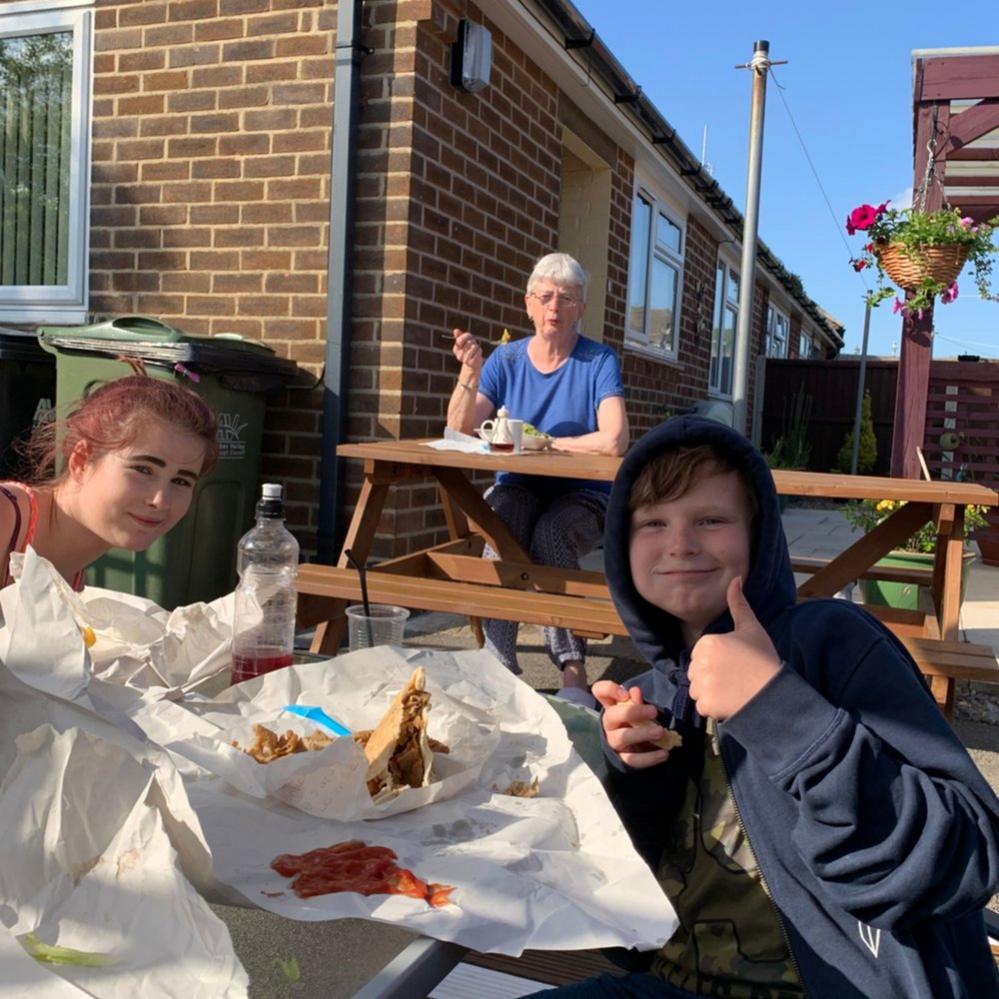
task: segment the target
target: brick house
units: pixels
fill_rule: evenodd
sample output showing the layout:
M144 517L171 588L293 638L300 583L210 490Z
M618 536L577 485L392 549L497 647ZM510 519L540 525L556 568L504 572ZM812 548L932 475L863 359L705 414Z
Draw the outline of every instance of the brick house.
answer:
M576 255L592 276L584 333L615 346L622 360L629 415L636 434L701 399L730 396L742 218L738 211L567 0L363 0L353 181L345 422L331 431L321 389L289 391L270 400L262 475L287 483L292 527L308 553L318 545L320 457L328 461L336 439L438 436L457 369L441 332L458 325L493 340L505 329L526 336L523 286L536 257L557 248ZM262 341L317 375L327 355L331 200L348 180L330 173L338 10L335 0L20 0L0 6L0 53L19 54L25 36L63 42L62 102L41 87L66 163L57 251L44 250L56 263L36 279L0 272L0 323L82 322L91 314L152 314L194 333L236 332ZM806 296L798 281L761 243L756 271L750 371L757 356L836 355L843 329ZM397 492L385 514L379 551L386 554L441 540L443 527L432 486L419 484ZM451 84L452 49L462 18L489 29L493 59L488 85L472 93ZM359 470L347 467L347 506Z

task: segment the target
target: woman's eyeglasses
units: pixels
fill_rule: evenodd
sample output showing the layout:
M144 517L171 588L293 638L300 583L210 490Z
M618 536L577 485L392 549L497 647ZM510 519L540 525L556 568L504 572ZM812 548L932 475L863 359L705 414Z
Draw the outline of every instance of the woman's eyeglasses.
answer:
M577 306L581 304L580 300L572 296L562 294L545 292L541 294L532 293L527 297L533 297L541 306L546 307L554 301L558 304L569 308Z

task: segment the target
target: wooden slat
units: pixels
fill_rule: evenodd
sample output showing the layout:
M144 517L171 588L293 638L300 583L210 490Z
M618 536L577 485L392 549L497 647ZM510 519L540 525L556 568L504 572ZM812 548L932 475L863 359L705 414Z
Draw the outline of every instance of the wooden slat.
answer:
M865 609L884 624L895 634L904 641L908 637L926 637L927 622L925 613L917 611L877 605L866 605Z
M525 590L539 589L549 593L559 593L607 600L609 595L604 573L579 569L564 569L529 563L493 560L438 552L430 555L430 561L448 579Z
M527 591L509 591L499 587L435 579L416 579L374 570L367 572L367 586L370 601L407 607L559 627L603 635L627 635L611 600ZM298 593L344 601L360 599L359 575L353 570L303 563L299 570Z
M999 96L999 72L997 68L997 58L994 54L971 55L942 55L919 58L917 64L921 69L921 86L915 90L914 100L935 100L980 99L992 96Z
M377 572L393 572L401 575L416 576L424 576L432 573L432 557L441 553L466 556L472 558L481 559L483 544L482 538L476 535L452 540L430 548L377 563Z
M341 444L337 449L338 456L349 458L376 459L388 462L396 461L403 465L453 468L485 472L508 471L553 477L612 481L620 463L620 458L600 455L585 455L551 451L526 451L519 455L507 454L471 454L453 451L442 451L428 447L424 441L391 441Z
M932 584L933 575L931 567L893 567L876 565L863 572L859 578L881 581L928 586ZM791 561L792 570L797 573L816 573L831 562L831 558L792 556Z
M944 503L993 505L999 503L999 494L993 489L967 482L932 481L874 476L854 476L786 470L773 470L773 477L779 493L784 495L811 496L838 499L871 499L878 500L887 498L912 502L936 504Z
M398 472L405 466L419 466L461 469L468 471L510 471L555 477L612 481L620 464L621 458L597 455L579 455L560 452L526 452L522 455L470 454L435 450L418 441L380 441L339 445L338 456L399 463ZM969 482L930 482L912 479L871 476L854 476L787 470L774 470L773 475L779 494L847 499L893 499L936 504L945 503L999 505L999 494L993 489Z
M922 671L928 675L938 675L949 676L954 679L969 679L999 682L999 661L994 650L989 646L977 644L915 637L906 637L901 640Z

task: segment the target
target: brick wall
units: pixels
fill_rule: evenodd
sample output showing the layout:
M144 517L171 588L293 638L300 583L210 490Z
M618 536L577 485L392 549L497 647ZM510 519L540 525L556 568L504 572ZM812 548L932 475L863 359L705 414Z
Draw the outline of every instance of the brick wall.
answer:
M151 313L194 333L236 332L266 342L316 376L324 357L335 0L97 0L90 300L95 313ZM352 440L439 435L457 370L445 332L458 325L492 342L508 327L517 336L531 333L523 304L524 284L536 258L558 247L562 145L560 95L554 82L468 0L367 0L364 7L354 269L347 435ZM621 352L629 413L635 436L706 395L718 244L695 213L688 220L677 364L623 348L634 166L631 156L602 137L612 166L603 341ZM321 392L298 389L269 399L262 474L287 483L291 526L307 554L315 549ZM374 553L384 557L444 539L444 527L433 485L417 483L392 492ZM450 50L461 16L485 23L493 34L491 86L471 95L450 86ZM347 520L360 479L359 463L346 464ZM762 343L765 302L760 295L754 318L754 343Z
M335 3L318 0L96 0L91 255L91 308L95 313L147 313L194 333L236 332L265 342L315 375L324 355L329 162ZM307 549L313 546L319 435L318 392L297 391L270 399L262 473L287 483L289 521Z
M473 331L484 341L496 341L505 327L518 336L529 332L523 303L524 285L536 258L557 246L561 145L557 120L558 94L555 85L486 19L494 39L491 85L477 94L467 94L450 85L450 49L461 15L484 21L478 10L462 2L399 4L386 0L369 4L373 29L365 41L376 51L365 60L357 241L360 251L353 348L352 436L439 436L458 368L443 333L457 327ZM387 504L375 553L387 555L444 539L444 526L433 485L419 484L394 489ZM348 469L348 483L356 488L360 469ZM383 76L390 61L394 76Z

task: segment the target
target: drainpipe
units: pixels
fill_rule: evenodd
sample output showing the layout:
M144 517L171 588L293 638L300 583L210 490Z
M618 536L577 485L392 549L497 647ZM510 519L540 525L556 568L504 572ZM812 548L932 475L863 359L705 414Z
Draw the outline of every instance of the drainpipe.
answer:
M764 115L767 73L770 65L768 41L761 40L754 43L754 55L749 67L753 73L747 178L746 210L744 219L739 297L739 309L733 367L733 388L734 428L741 433L746 433L749 362L751 345L753 296L754 292Z
M343 488L339 459L335 457L336 448L345 439L347 420L347 379L352 313L352 257L355 213L356 145L361 48L359 43L363 0L338 0L335 61L333 125L330 180L330 217L328 263L327 327L324 375L319 510L318 515L317 562L332 564L338 555L340 531L337 522Z

